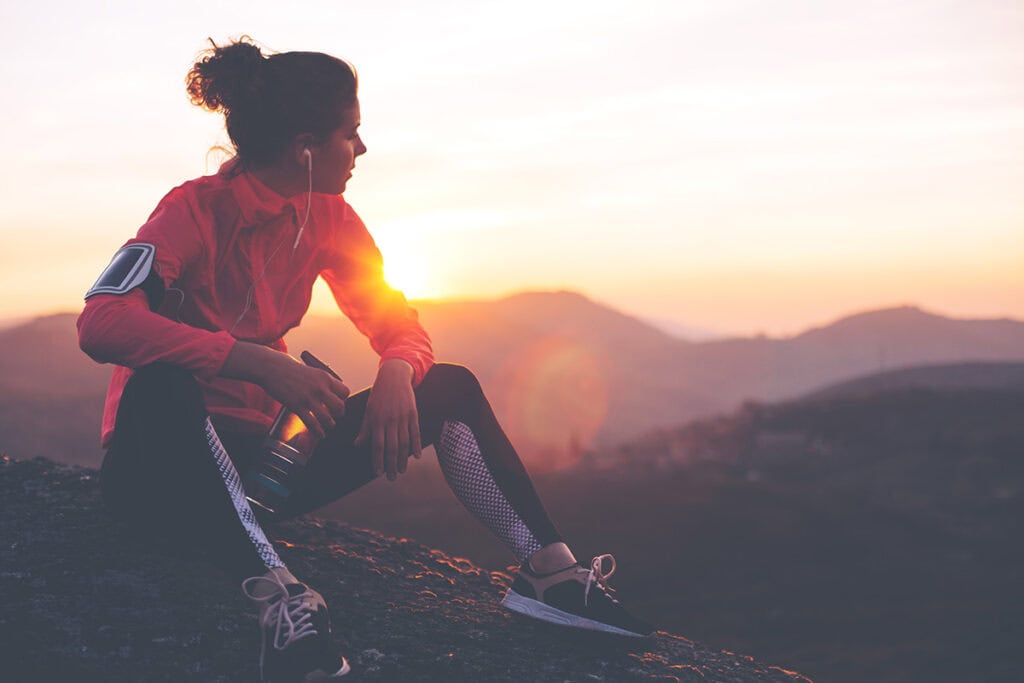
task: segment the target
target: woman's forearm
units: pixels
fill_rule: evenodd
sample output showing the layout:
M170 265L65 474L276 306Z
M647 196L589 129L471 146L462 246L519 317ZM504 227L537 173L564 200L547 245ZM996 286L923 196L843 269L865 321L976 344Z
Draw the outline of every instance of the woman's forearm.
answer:
M285 354L265 346L250 342L238 341L228 355L219 373L221 377L246 381L263 386L267 376L284 360L288 358Z
M342 381L321 369L308 366L285 353L254 343L238 341L222 366L220 376L256 383L271 397L298 415L319 438L323 438L345 411L345 400L349 394L349 390Z

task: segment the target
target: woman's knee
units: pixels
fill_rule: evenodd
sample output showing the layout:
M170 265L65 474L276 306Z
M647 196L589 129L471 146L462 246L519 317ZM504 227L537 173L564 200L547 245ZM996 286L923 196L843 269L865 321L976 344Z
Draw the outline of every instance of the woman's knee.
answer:
M428 379L463 397L483 394L482 389L479 381L473 372L467 366L449 363L436 363L431 368L424 379L425 383Z
M154 363L135 369L125 386L121 399L135 402L144 401L153 401L161 403L171 402L191 404L197 402L202 405L202 391L194 375L186 369L166 363Z
M155 362L135 369L130 377L126 386L137 385L157 385L161 387L178 388L186 389L198 385L194 375L187 369L164 362Z
M157 363L138 368L129 379L120 399L114 432L115 443L121 436L132 451L141 443L152 443L157 434L165 434L185 431L194 432L208 416L201 388L193 375L185 369L162 363Z

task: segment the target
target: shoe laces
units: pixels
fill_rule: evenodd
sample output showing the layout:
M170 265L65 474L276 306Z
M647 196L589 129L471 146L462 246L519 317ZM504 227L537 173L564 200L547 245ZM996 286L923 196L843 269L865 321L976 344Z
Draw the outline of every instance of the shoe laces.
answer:
M596 585L602 590L611 598L613 603L618 603L610 594L615 590L608 585L608 580L614 573L616 569L616 563L612 554L603 554L592 558L590 569L587 572L587 576L584 597L584 606L588 605L589 593L593 585ZM605 558L612 564L608 572L604 572L603 570Z
M317 634L317 630L312 621L313 614L307 602L314 596L308 585L302 593L291 595L285 585L278 579L265 576L254 576L243 581L242 588L246 596L255 602L265 605L266 612L261 613L261 625L274 624L274 637L272 642L275 649L283 650L302 638ZM267 595L255 595L250 587L262 581L271 584L275 590Z

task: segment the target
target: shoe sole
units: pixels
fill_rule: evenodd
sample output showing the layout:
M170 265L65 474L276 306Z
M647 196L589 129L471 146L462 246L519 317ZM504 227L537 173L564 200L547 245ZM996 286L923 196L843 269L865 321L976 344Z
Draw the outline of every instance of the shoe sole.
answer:
M641 634L626 630L564 611L534 599L523 596L513 591L509 590L503 599L501 604L508 609L527 616L551 623L589 630L615 634L628 637L641 638L645 637L649 634Z
M332 680L340 678L351 672L351 668L347 658L342 657L342 665L339 670L332 674L326 674L322 669L306 674L303 679L302 683L314 683L318 681ZM266 680L261 673L260 681Z
M314 673L309 674L303 679L303 683L313 683L316 681L331 680L340 678L348 674L352 670L346 658L342 657L342 667L335 673L328 675L323 673L322 670Z

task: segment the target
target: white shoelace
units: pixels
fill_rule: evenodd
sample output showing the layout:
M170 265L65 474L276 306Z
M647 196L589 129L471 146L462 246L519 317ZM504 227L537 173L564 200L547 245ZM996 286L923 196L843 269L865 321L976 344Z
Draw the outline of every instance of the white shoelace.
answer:
M584 605L588 605L589 593L592 585L596 584L609 595L615 591L608 585L608 580L614 573L616 569L616 563L614 557L610 554L604 554L592 558L590 569L587 574L587 579L585 588ZM610 570L606 573L603 570L604 559L610 560L611 564ZM613 597L612 602L617 602Z
M246 596L255 602L268 604L266 616L260 621L275 622L275 632L273 643L275 649L282 650L301 639L317 633L316 627L311 623L312 613L305 603L312 595L308 588L302 593L291 597L284 584L277 580L266 576L253 576L242 582L242 589ZM250 586L261 581L271 584L276 589L272 593L262 596L254 595Z

